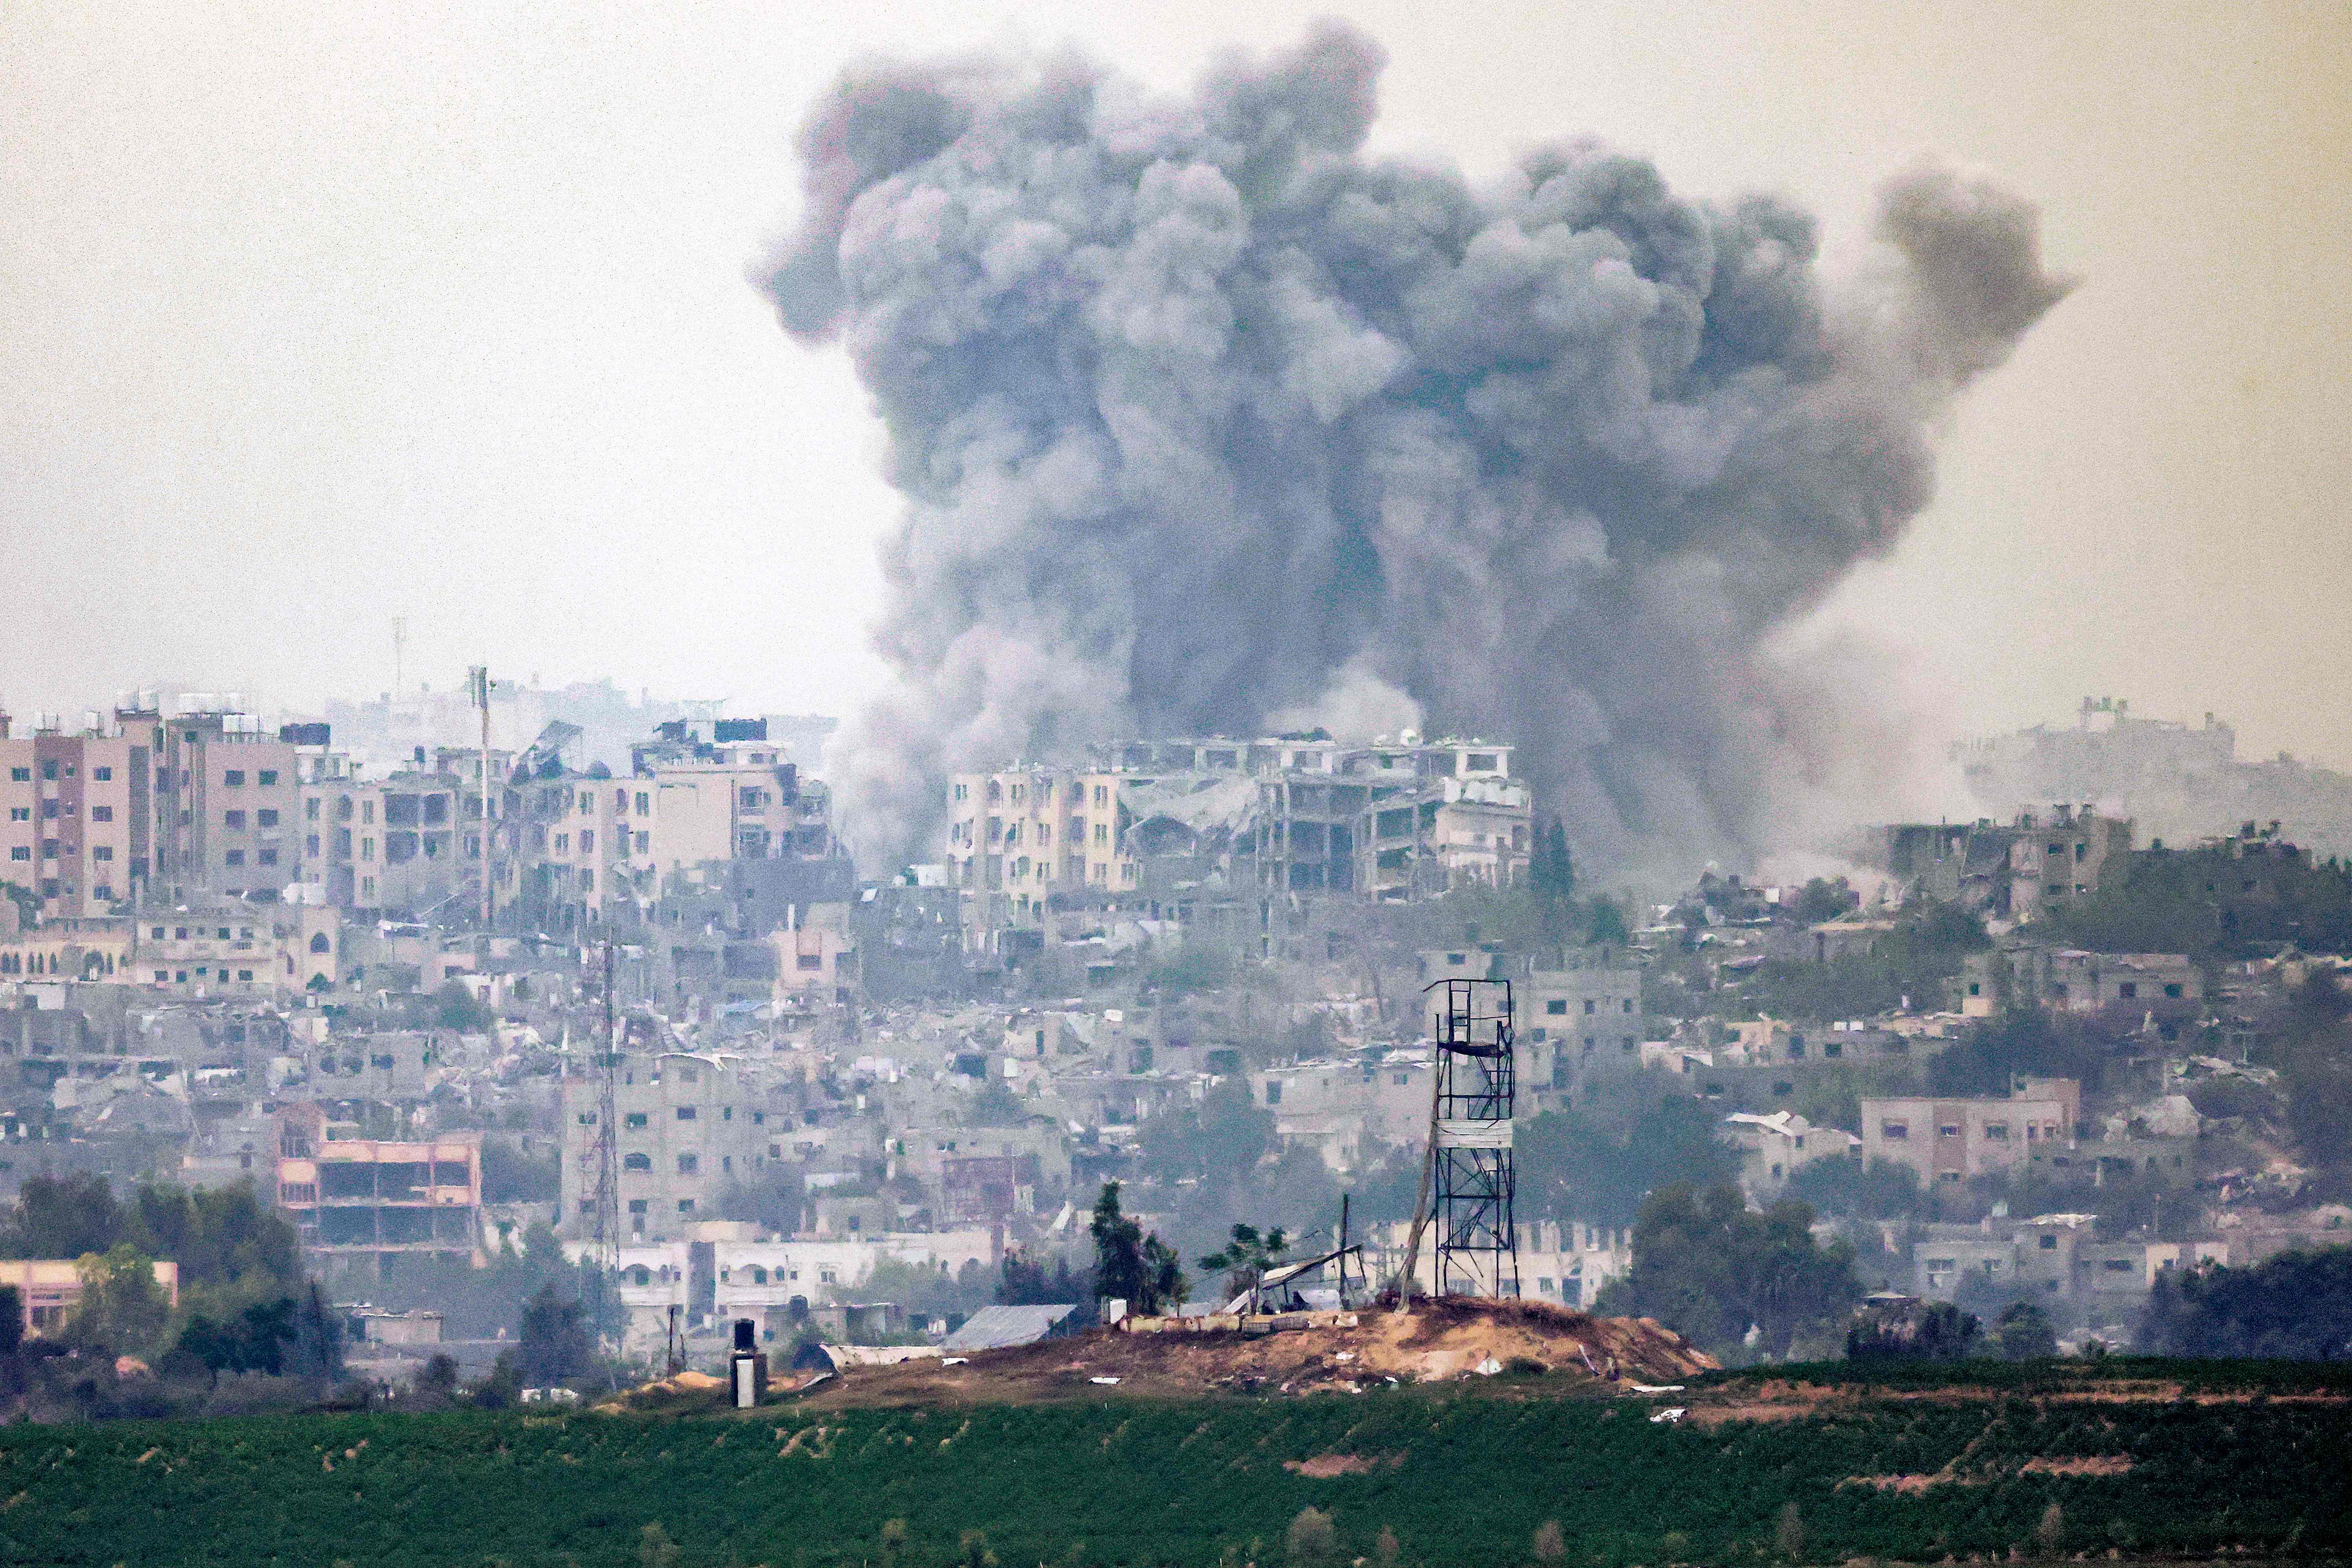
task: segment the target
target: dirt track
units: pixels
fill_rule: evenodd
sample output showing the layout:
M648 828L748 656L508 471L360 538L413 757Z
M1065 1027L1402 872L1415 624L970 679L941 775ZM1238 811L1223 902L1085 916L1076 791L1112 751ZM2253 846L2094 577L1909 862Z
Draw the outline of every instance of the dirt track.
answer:
M1627 1383L1674 1384L1715 1366L1713 1360L1652 1320L1592 1318L1537 1303L1443 1301L1421 1304L1406 1315L1371 1309L1357 1315L1356 1326L1300 1328L1274 1332L1129 1332L1112 1329L973 1355L958 1366L929 1361L851 1369L810 1389L797 1402L815 1409L876 1405L978 1405L1131 1395L1181 1398L1218 1393L1276 1395L1317 1392L1352 1393L1398 1383L1479 1379L1481 1366L1524 1373L1542 1370L1549 1388L1564 1392L1579 1384L1615 1391ZM1607 1378L1612 1361L1620 1378Z

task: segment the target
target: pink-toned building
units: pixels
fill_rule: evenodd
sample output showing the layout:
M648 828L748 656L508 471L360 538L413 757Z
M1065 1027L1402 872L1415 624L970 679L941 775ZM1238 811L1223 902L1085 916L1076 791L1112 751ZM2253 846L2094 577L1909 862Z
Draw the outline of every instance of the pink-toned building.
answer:
M12 1286L18 1291L24 1332L29 1337L44 1337L62 1328L79 1303L85 1288L78 1261L68 1259L40 1260L0 1259L0 1286ZM177 1263L159 1259L152 1264L154 1278L173 1308L178 1306Z
M110 734L93 723L81 733L67 732L52 717L16 722L0 713L0 879L37 893L45 918L104 914L136 897L152 869L152 746L144 729L134 724Z

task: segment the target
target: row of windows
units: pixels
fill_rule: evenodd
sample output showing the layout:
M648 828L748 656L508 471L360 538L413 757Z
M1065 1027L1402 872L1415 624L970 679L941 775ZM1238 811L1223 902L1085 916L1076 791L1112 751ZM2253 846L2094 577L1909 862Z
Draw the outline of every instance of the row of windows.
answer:
M40 817L44 820L58 820L70 817L74 815L67 804L54 799L40 802ZM93 805L90 812L91 820L99 822L110 822L114 820L113 807L107 805ZM33 809L29 806L15 806L10 808L9 820L13 822L26 822L33 819Z
M622 1166L625 1171L651 1173L653 1167L651 1156L641 1152L634 1152L625 1156ZM698 1174L699 1167L698 1155L692 1153L682 1153L676 1156L678 1175L688 1176ZM722 1173L732 1173L731 1156L722 1156L721 1164Z
M54 759L40 763L41 778L46 781L58 781L60 776L60 764ZM32 769L28 766L11 767L11 782L28 783L32 781ZM106 764L93 767L92 777L95 782L112 782L114 770ZM63 765L63 776L68 778L76 776L76 765L69 763Z
M1547 1016L1564 1016L1570 1011L1567 999L1549 999L1544 1005ZM1584 999L1581 1009L1585 1016L1594 1016L1599 1009L1595 999ZM1631 999L1621 999L1622 1012L1629 1015L1636 1012L1636 1003ZM1457 963L1463 961L1449 953L1449 960Z

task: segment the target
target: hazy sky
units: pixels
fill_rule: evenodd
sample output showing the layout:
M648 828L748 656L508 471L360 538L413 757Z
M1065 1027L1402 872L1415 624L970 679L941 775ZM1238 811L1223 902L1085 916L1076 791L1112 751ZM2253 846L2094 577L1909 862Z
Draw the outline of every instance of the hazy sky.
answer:
M880 436L840 353L793 347L744 275L796 210L790 137L810 97L857 54L1078 43L1152 83L1178 88L1218 48L1287 45L1315 14L1349 16L1391 51L1375 148L1490 172L1531 141L1587 132L1654 158L1685 193L1784 192L1822 215L1832 253L1852 253L1875 182L1925 153L1988 173L2043 205L2048 257L2085 281L1961 407L1945 438L1940 498L1895 558L1860 573L1822 614L1901 649L1967 731L2063 716L2088 691L2165 716L2235 718L2242 746L2352 764L2352 560L2341 518L2352 480L2352 10L2343 5L1427 4L441 5L147 5L79 0L0 7L0 701L18 713L102 704L120 688L166 679L299 704L390 686L393 618L406 617L410 679L454 686L470 660L551 682L593 677L758 709L843 711L882 679L863 629L880 601L872 544L896 507L875 470Z

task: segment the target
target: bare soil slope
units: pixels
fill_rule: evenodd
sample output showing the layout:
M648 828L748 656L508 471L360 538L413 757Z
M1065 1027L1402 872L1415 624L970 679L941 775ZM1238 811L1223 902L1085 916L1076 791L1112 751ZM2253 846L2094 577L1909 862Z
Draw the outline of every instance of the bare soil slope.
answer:
M1127 1332L1113 1329L972 1355L957 1366L931 1361L852 1369L811 1387L799 1400L810 1408L909 1404L1011 1404L1121 1394L1183 1398L1215 1393L1290 1394L1319 1391L1348 1393L1398 1383L1476 1378L1482 1367L1551 1373L1562 1391L1575 1384L1614 1388L1629 1382L1672 1384L1716 1366L1716 1362L1652 1319L1598 1319L1538 1303L1444 1300L1421 1303L1407 1314L1372 1309L1358 1314L1356 1327L1303 1328L1274 1332Z

